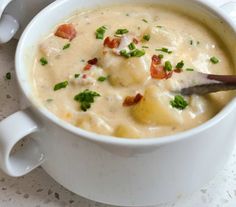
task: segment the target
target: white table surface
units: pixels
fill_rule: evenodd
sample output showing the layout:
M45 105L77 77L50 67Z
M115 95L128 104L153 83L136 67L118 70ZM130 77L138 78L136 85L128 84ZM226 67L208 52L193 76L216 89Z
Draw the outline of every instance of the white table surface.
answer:
M42 168L38 168L31 173L21 178L10 178L0 171L0 207L108 207L108 205L100 204L80 197L70 192L61 186L45 173ZM208 184L203 188L189 197L187 198L179 198L174 204L159 205L155 207L232 207L236 207L236 147L234 152L223 170ZM12 41L9 43L4 45L0 45L0 120L12 113L18 110L18 96L16 88L14 69L14 54L17 41ZM228 2L228 0L210 0L218 5ZM4 78L7 72L12 72L12 80L9 81Z

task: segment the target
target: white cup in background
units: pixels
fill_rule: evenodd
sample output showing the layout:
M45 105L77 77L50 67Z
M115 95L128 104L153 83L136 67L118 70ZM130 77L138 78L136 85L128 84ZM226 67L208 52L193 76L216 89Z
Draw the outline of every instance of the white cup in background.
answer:
M55 0L1 0L0 3L0 43L4 43L10 41L14 36L18 39L20 35L25 27L28 23L38 12L49 4Z

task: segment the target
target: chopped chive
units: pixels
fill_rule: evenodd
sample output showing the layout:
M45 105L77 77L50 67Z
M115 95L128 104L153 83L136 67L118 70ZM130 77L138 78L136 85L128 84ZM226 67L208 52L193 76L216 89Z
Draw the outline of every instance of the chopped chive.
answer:
M80 61L84 63L86 61L84 59L80 59L82 60Z
M165 68L166 71L172 71L172 67L173 69L171 62L170 61L166 61L165 64L164 68Z
M79 78L80 74L76 74L75 73L74 78Z
M48 62L46 58L44 57L43 56L40 60L41 65L44 66L48 64Z
M189 43L190 41L190 45L199 45L201 43L198 41L190 40Z
M191 68L186 68L186 71L190 71L190 72L195 70Z
M132 50L136 49L136 47L134 43L133 42L128 45L128 46L130 50Z
M159 28L163 28L163 26L158 25L155 27Z
M128 14L127 12L126 16L130 16L129 12Z
M11 73L9 72L7 72L5 76L5 77L7 80L11 80Z
M91 109L91 104L94 103L95 99L95 97L99 97L102 96L98 93L94 91L91 91L87 89L85 90L74 97L74 100L78 102L80 102L80 107L82 111L87 111L90 107Z
M175 100L171 100L170 103L173 108L176 108L180 110L184 110L188 105L187 101L180 95L176 95L174 99Z
M125 50L121 50L120 53L121 56L128 58L130 57L130 53L129 53Z
M65 81L60 83L59 83L54 86L54 91L61 90L59 89L66 88L67 87L69 83L67 82L69 81Z
M53 101L53 99L47 99L47 100L45 101L49 103Z
M63 50L70 48L70 43L67 44L63 46Z
M99 82L103 82L108 79L106 78L108 77L103 76L102 76L97 79Z
M142 46L142 48L143 48L146 49L144 48L148 49L150 47L146 46Z
M104 38L105 33L107 29L105 26L103 26L99 27L96 31L96 39L100 39L103 40Z
M162 58L163 60L164 56L163 54L159 54L158 56L161 60Z
M131 57L140 57L144 55L145 55L145 51L143 50L135 49L134 51L130 52Z
M219 59L214 56L210 58L210 61L214 64L215 64L219 63Z
M145 34L143 37L143 40L148 41L149 41L151 37L150 36L149 34Z
M148 23L148 21L146 19L142 19L143 22Z
M156 51L159 51L170 54L173 52L171 51L167 48L159 48L161 49L156 49Z
M176 68L178 69L182 69L184 66L184 61L183 60L181 61L178 63L177 62Z
M115 34L117 35L121 35L125 34L129 32L127 29L118 29Z

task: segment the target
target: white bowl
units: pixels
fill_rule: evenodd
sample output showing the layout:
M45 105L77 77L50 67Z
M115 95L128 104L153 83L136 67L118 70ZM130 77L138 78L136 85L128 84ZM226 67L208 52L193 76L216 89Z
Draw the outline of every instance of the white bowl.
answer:
M224 165L232 151L235 139L233 135L235 130L236 116L236 99L232 100L223 110L212 119L200 126L182 133L162 138L140 139L141 140L121 139L91 133L75 127L59 119L45 108L39 105L32 92L29 75L39 41L50 32L53 27L69 16L77 9L87 8L125 2L131 2L135 3L141 2L158 3L176 6L208 24L223 40L232 55L236 53L236 29L233 24L221 10L202 0L194 0L190 1L182 0L137 0L96 0L90 1L80 0L61 0L55 2L45 9L32 20L21 37L16 54L16 69L18 81L24 95L30 106L25 110L16 113L0 123L0 144L1 148L0 165L5 172L12 176L20 176L29 172L37 166L42 165L46 172L61 184L70 190L80 195L93 200L109 204L131 206L147 206L175 200L178 196L189 194L198 189L209 181ZM26 147L14 155L10 155L13 146L26 135L31 135L32 139Z

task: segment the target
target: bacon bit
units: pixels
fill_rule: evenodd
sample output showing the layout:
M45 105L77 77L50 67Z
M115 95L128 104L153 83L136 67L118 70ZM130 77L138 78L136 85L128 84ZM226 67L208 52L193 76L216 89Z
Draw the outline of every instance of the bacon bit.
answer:
M84 68L84 70L89 70L93 67L92 66L91 64L87 64Z
M140 42L135 38L133 38L133 43L138 44Z
M64 25L60 25L55 33L55 37L56 36L66 39L69 39L70 41L74 39L75 38L77 33L73 25L71 24L62 24Z
M161 58L156 55L153 55L152 60L150 72L151 72L151 77L155 79L165 79L167 75L165 70L164 67L165 66L160 66L161 62Z
M166 71L166 75L165 79L168 79L172 77L173 73L173 71L167 73Z
M165 66L160 65L161 63L161 58L155 55L152 58L152 62L150 70L151 76L152 78L160 80L163 79L168 79L172 77L173 71L169 72L166 71L164 67Z
M177 68L173 71L176 73L181 73L183 70L179 68Z
M84 79L88 78L87 77L87 75L85 74L81 77Z
M133 97L131 96L126 97L123 103L123 107L124 105L125 107L128 106L132 106L138 103L142 100L143 96L143 94L142 96L139 92L137 95Z
M161 64L162 59L158 56L157 55L153 55L152 60L152 64L158 65Z
M160 79L158 80L165 79L167 76L167 74L164 68L164 66L160 66L152 65L151 68L151 77L155 79Z
M110 36L109 38L108 36L104 41L104 46L106 46L112 49L114 48L118 48L120 44L121 40L119 38L115 38L111 40Z
M96 58L89 60L87 63L91 65L96 65L98 61L98 59Z

